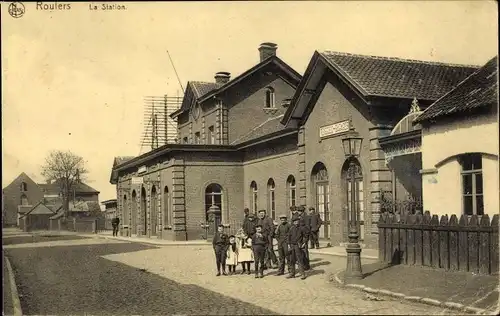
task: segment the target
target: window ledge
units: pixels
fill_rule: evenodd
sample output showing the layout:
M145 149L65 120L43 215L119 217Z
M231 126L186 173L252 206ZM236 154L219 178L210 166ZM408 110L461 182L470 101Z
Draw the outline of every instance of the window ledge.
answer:
M419 170L419 173L422 175L432 174L436 174L438 173L438 169L436 168L433 168L429 169L423 169Z
M273 115L277 113L279 109L275 107L269 107L271 108L265 107L263 109L266 114L273 114Z

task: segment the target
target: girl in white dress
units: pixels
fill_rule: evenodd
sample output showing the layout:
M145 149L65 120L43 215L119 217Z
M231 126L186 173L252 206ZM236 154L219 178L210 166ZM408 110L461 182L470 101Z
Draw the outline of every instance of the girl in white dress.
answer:
M231 235L230 237L229 235L229 246L227 251L226 262L226 266L228 266L229 270L229 275L234 274L235 272L236 265L238 264L238 249L235 236Z
M238 263L241 263L243 269L242 274L251 274L250 267L251 263L254 261L252 247L252 239L243 233L239 235L238 242L239 249L238 252Z

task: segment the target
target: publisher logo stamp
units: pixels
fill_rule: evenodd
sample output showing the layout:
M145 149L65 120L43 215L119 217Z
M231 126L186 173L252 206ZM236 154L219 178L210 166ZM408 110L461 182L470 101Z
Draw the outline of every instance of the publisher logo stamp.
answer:
M25 12L25 6L20 2L12 2L8 7L8 11L11 16L15 18L19 18L23 16Z

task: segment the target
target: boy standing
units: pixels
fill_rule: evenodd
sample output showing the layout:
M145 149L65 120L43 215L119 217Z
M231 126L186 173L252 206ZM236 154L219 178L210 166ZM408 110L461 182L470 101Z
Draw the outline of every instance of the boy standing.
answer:
M279 264L279 270L277 275L284 275L285 261L288 265L288 270L290 273L290 263L288 245L288 234L290 229L290 225L287 221L287 215L280 215L281 224L277 227L276 238L278 242Z
M213 239L213 246L216 258L217 272L216 276L221 276L221 265L222 267L222 274L227 276L226 269L226 252L228 248L229 243L228 242L228 236L223 231L224 227L222 224L218 226L218 230Z
M254 254L255 266L255 278L263 278L264 262L268 240L267 236L263 233L262 229L262 225L255 225L256 232L252 238L252 246Z
M304 280L306 276L304 269L303 249L307 243L306 235L304 229L300 226L299 222L300 218L298 216L294 216L292 219L293 224L290 228L288 235L288 244L290 248L290 266L291 270L290 275L286 278L295 278L295 264L297 263L299 267L299 272L302 276L301 279Z

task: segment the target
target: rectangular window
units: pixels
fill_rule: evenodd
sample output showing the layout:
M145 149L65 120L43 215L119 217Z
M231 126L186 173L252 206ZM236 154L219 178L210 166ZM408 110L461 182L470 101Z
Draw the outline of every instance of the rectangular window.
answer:
M184 137L183 139L183 143L186 144L188 143L188 137Z
M483 188L482 165L482 158L480 154L467 154L460 157L459 161L460 161L462 168L461 174L462 182L463 209L464 215L484 215Z
M208 127L207 142L209 144L215 144L215 139L214 126L210 126Z
M200 132L196 132L194 136L194 144L200 144Z

